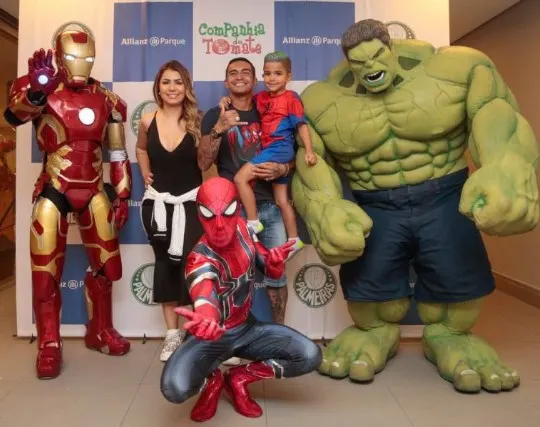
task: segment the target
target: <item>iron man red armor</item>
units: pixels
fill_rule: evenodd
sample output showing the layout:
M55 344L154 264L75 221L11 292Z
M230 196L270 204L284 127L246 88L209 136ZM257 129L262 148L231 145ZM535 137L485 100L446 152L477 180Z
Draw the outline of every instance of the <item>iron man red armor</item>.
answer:
M87 347L111 355L123 355L129 351L131 344L114 329L112 319L112 282L121 279L122 268L117 231L127 221L128 201L131 191L131 171L125 148L124 124L127 111L125 102L90 76L95 56L95 43L91 34L78 30L64 30L55 39L55 60L58 70L55 74L52 51L39 50L28 60L28 74L17 79L11 88L9 104L4 115L10 125L17 126L33 121L39 146L44 155L42 171L36 183L33 199L34 206L31 220L30 241L34 312L38 339L38 352L36 366L38 378L54 378L60 374L62 361L62 344L60 334L61 295L59 286L63 271L68 230L67 213L74 212L91 269L85 276L85 290L88 303L88 321L85 342ZM107 195L103 179L102 144L107 141L110 154L110 179L116 194L113 204Z

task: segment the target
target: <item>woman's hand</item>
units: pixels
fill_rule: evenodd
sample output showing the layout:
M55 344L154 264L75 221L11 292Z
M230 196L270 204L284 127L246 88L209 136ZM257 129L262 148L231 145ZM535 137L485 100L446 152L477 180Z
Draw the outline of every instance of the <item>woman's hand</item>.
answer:
M142 173L144 183L146 188L152 185L153 183L153 174L149 171L147 171Z

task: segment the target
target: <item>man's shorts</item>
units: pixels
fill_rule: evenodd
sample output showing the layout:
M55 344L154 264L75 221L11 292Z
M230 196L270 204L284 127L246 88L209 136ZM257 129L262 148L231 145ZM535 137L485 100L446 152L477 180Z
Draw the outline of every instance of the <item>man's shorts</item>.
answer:
M413 186L405 186L390 190L354 191L353 194L358 204L373 220L373 228L366 242L366 247L362 256L351 262L341 265L340 279L345 299L349 301L388 301L414 295L415 299L422 302L451 303L473 300L490 294L495 288L494 281L488 256L480 234L473 222L458 211L462 188L468 176L468 170L464 169L444 177ZM418 277L413 291L409 284L409 267L411 262Z
M292 142L284 140L277 140L270 145L264 148L249 161L253 165L269 162L283 163L284 164L294 160L295 156L294 141ZM289 181L289 176L283 176L271 182L281 184L287 184Z

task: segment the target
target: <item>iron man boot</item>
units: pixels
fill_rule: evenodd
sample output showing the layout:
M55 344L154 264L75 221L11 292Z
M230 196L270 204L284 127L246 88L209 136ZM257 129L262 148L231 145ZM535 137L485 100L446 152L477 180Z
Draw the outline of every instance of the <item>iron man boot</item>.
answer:
M262 362L254 362L229 369L225 374L224 378L225 384L225 389L232 401L234 407L237 412L247 417L253 418L260 417L263 412L260 406L251 398L247 387L250 383L264 379L271 379L276 376L272 368Z
M123 338L116 329L112 326L112 282L103 276L99 275L95 277L92 272L87 272L85 279L86 294L89 305L88 310L89 321L85 338L85 343L87 347L109 355L119 356L128 353L130 349L130 342Z
M32 272L33 284L33 306L37 332L38 353L36 360L36 374L39 379L53 379L60 375L62 363L62 346L60 334L61 295L57 285L52 276L46 272Z
M209 420L214 417L215 413L216 413L219 401L224 385L224 378L220 369L218 369L207 378L207 382L196 403L191 412L191 418L193 421L202 422Z

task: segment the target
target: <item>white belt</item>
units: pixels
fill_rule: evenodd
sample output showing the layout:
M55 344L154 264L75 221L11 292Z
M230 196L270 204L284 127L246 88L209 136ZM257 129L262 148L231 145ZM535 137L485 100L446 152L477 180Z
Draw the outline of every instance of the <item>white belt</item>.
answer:
M172 223L171 240L168 252L170 255L177 256L183 255L183 249L186 221L186 217L184 203L190 201L195 201L199 187L179 196L173 196L169 193L159 193L153 187L148 186L143 196L142 202L147 199L154 200L153 216L157 225L157 231L156 235L165 235L167 228L166 218L167 218L165 203L174 205Z

